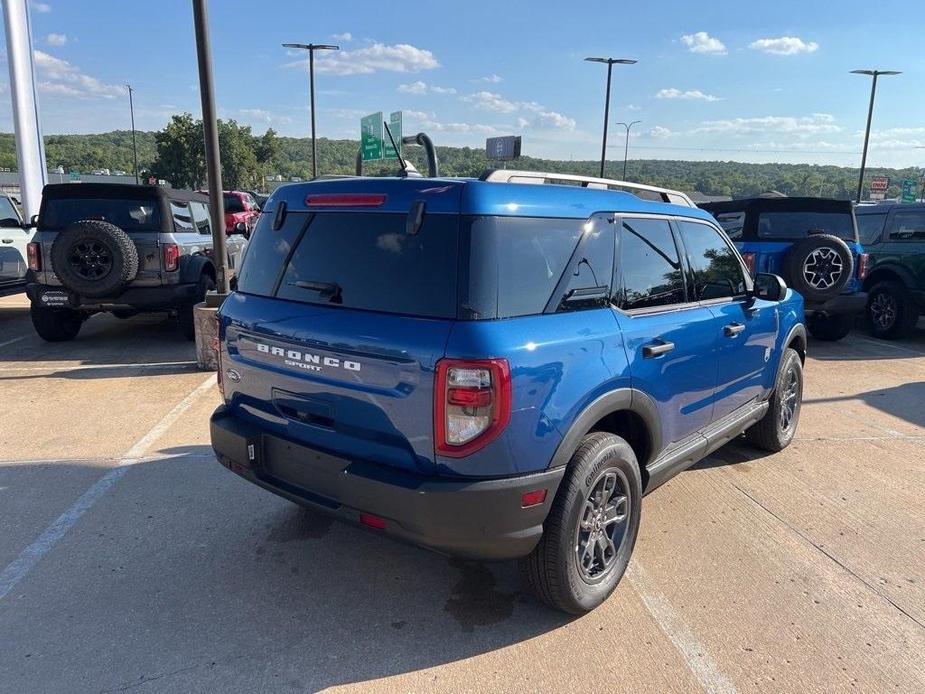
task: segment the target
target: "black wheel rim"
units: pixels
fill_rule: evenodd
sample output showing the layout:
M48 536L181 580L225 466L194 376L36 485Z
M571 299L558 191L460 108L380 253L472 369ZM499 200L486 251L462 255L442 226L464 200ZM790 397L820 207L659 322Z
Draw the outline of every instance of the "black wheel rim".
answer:
M97 280L107 275L112 268L112 255L107 247L102 243L92 240L82 240L72 245L68 259L71 269L81 278L87 280Z
M872 322L879 328L883 330L887 330L891 328L895 322L897 314L897 303L894 297L886 293L879 293L875 295L870 304L870 313Z
M784 386L781 392L780 400L779 425L782 433L789 433L794 425L800 404L800 390L799 375L795 366L791 365L787 370L785 375Z
M803 266L804 279L810 286L818 290L827 290L833 288L839 281L844 271L844 263L837 250L830 247L821 247L812 251L806 259Z
M628 523L630 504L627 479L618 471L611 469L600 473L585 499L579 515L575 541L575 557L581 577L588 583L599 583L609 574L614 565L625 536Z

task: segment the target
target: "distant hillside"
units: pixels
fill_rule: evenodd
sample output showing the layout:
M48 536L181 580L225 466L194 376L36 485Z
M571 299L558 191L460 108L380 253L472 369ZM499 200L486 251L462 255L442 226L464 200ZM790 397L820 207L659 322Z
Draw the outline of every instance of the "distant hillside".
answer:
M855 194L858 172L856 168L802 164L754 164L728 161L630 160L627 175L628 180L714 195L747 196L775 189L789 195L807 195L849 198ZM104 168L132 171L131 131L115 131L98 134L45 136L48 168L63 166L66 170L77 169L84 172ZM272 173L281 175L286 180L294 176L305 178L310 177L310 138L280 137L280 153L273 163ZM447 175L476 176L489 166L483 150L466 147L437 147L442 173ZM353 173L358 142L351 140L330 140L322 137L318 142L320 171L324 173ZM596 175L599 170L597 161L564 161L523 157L514 164L518 168ZM139 166L145 170L155 158L155 133L138 131L137 135ZM0 167L16 168L13 134L0 133ZM870 175L889 175L895 182L904 177L918 178L918 169L870 169ZM419 147L408 147L407 157L422 171L427 170ZM622 161L613 161L607 175L616 176L622 175ZM385 173L386 167L376 165L369 168L370 174ZM891 185L889 196L899 195L898 185Z

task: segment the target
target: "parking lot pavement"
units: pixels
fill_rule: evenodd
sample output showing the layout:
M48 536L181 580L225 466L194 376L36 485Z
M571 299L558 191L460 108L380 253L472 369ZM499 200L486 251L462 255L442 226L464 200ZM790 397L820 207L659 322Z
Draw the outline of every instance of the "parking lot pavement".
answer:
M799 440L781 454L766 456L735 442L647 497L632 569L609 602L579 620L550 611L524 593L514 566L451 560L310 514L231 475L212 460L206 418L219 399L209 376L195 370L193 348L163 319L94 317L74 343L47 345L33 335L21 298L0 300L0 444L0 691L193 691L526 691L924 691L925 682L925 433L925 330L900 343L880 343L857 331L839 344L811 343Z

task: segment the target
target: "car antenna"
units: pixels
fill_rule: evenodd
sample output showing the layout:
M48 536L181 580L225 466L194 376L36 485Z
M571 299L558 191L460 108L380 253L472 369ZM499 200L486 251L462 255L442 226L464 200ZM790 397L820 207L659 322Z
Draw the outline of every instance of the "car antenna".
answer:
M383 121L383 125L399 161L402 169L402 174L406 176L407 174L407 165L405 161L401 155L399 147L397 146L387 122Z

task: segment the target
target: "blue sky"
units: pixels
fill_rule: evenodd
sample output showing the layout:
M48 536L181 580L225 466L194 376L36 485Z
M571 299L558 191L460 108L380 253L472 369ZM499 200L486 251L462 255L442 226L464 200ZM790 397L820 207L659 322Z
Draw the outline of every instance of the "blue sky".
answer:
M636 58L638 65L614 68L610 159L621 159L624 140L618 121L640 120L630 141L631 157L858 164L870 80L848 73L853 68L903 69L902 76L880 79L869 164L891 166L925 165L925 128L925 54L921 46L921 22L914 7L883 9L869 2L701 2L623 3L588 0L580 4L546 0L460 3L348 0L340 2L211 0L210 16L220 116L251 124L258 133L271 126L283 135L308 135L307 75L302 56L283 50L282 42L335 42L343 51L317 59L318 135L358 138L359 116L376 111L404 110L406 131L424 129L440 144L483 146L486 135L522 133L526 154L591 160L599 155L606 66L582 62L584 56L603 55ZM46 133L97 132L129 126L127 102L121 84L131 81L136 91L136 121L139 129L160 129L174 111L200 112L190 1L35 0L31 3L42 120ZM12 129L7 70L0 70L0 131Z

